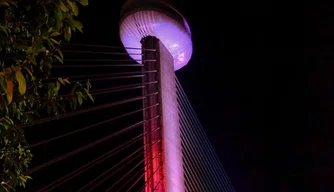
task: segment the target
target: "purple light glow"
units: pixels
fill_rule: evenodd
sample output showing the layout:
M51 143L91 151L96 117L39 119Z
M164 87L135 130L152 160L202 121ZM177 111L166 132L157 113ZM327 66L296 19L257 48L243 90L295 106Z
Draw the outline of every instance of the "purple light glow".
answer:
M140 42L143 37L152 36L158 38L167 49L172 56L174 61L174 69L175 71L181 68L186 65L189 61L192 55L192 46L191 33L188 24L184 18L184 25L182 25L178 22L172 18L163 13L155 11L147 10L138 11L131 14L121 21L120 30L120 36L124 47L142 47ZM141 55L137 55L137 54L141 54L141 50L126 49L127 51L132 58L140 63L142 63L137 60L141 60ZM135 53L136 55L132 55Z

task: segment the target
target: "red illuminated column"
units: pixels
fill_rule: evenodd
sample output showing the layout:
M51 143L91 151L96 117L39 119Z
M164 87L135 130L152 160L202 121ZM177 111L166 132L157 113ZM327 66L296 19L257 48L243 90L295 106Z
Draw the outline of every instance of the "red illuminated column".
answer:
M161 118L161 109L159 105L160 95L154 93L159 93L159 83L152 83L154 82L159 81L158 67L159 65L157 61L158 56L158 52L155 51L158 44L158 39L151 37L147 37L142 40L143 60L144 65L143 70L144 77L143 78L143 82L145 85L143 92L144 96L146 95L150 95L143 100L143 105L146 110L144 110L144 120L153 119L144 123L144 130L145 134L144 141L145 151L144 155L145 161L145 180L146 184L145 191L150 192L156 191L157 192L164 192L164 182L165 184L164 175L164 164L162 139ZM159 118L155 117L159 116Z
M144 111L144 118L149 120L159 115L159 117L144 124L144 131L152 134L146 134L144 141L146 147L145 156L145 180L147 184L145 188L146 192L184 192L184 180L181 145L179 120L176 91L175 73L174 72L173 57L157 38L153 37L147 37L142 39L143 57L143 61L144 83L157 81L158 83L145 86L143 91L144 95L147 95L158 92L158 96L151 96L144 99L144 108L149 108ZM149 107L149 106L159 104L158 107Z

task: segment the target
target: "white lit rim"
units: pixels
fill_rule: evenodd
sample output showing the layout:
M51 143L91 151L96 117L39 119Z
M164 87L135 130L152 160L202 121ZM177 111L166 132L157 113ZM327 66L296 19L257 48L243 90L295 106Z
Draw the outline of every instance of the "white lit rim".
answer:
M124 47L141 47L141 39L148 36L153 36L159 39L171 54L174 60L174 69L175 71L181 68L186 65L189 61L191 57L192 53L192 48L191 33L188 24L184 18L184 25L179 24L176 20L162 13L156 11L146 10L142 11L135 12L123 19L120 25L120 36ZM141 57L141 50L127 49L127 51L133 59L140 63Z

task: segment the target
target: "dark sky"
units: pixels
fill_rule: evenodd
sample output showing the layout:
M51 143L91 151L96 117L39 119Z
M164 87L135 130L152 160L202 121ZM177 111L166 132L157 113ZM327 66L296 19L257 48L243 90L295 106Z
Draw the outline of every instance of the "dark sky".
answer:
M333 150L334 145L333 116L334 108L333 60L334 8L331 4L304 5L304 24L299 20L289 19L287 11L274 11L270 2L238 1L200 1L180 0L175 3L189 22L193 34L194 52L191 62L177 73L219 156L237 192L306 191L315 191L320 192L333 191L332 184L334 159ZM81 19L85 27L84 43L120 45L118 34L119 13L123 1L99 1L95 0L89 7L82 9ZM78 37L77 42L84 41ZM296 59L297 54L302 56Z

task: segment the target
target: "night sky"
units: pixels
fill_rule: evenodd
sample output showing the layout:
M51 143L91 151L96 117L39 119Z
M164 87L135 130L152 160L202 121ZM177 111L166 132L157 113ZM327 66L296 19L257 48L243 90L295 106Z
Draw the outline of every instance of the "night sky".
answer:
M194 53L190 63L182 69L177 74L192 104L211 140L234 187L237 192L306 191L322 192L333 191L334 165L333 146L334 80L333 75L334 9L332 4L304 5L304 27L295 32L296 25L293 21L286 18L286 12L274 12L270 3L259 3L252 1L206 1L174 0L175 5L184 15L188 21L193 34ZM87 7L82 9L80 18L84 25L84 35L78 35L73 42L97 44L121 45L118 34L120 8L124 1L99 1L95 0ZM296 60L296 54L303 56ZM297 26L302 26L302 19Z

